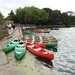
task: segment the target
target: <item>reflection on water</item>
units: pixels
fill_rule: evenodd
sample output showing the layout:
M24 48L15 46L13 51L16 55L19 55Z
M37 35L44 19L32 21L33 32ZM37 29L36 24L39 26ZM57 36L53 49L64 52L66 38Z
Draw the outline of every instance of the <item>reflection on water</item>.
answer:
M36 59L36 62L39 66L40 64L45 66L49 68L52 68L53 67L53 63L49 60L41 57L36 57L37 61Z
M57 52L57 47L46 47L46 49L48 49L50 51Z
M75 31L75 28L61 28L58 30L53 30L51 31L51 35L55 36L59 41L58 44L58 51L59 52L55 53L55 59L53 61L54 69L58 71L59 73L59 75L75 75L75 59L74 61L75 53L75 33L74 35Z

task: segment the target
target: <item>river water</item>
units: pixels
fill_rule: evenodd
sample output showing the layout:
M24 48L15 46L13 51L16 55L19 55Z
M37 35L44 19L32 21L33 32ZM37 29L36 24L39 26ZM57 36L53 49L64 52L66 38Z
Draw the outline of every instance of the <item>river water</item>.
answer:
M59 28L59 30L51 30L50 34L54 36L58 39L58 46L57 50L58 50L55 54L54 52L55 56L55 59L53 61L54 69L59 73L56 75L75 75L75 57L74 59L75 55L75 28Z
M57 75L75 75L75 57L74 59L75 55L75 27L70 27L72 28L60 28L57 30L50 30L50 34L43 34L45 33L37 34L41 36L41 35L44 36L52 36L56 37L57 40L58 38L58 43L57 52L54 52L55 58L52 62L53 62L54 68L54 69L57 73Z

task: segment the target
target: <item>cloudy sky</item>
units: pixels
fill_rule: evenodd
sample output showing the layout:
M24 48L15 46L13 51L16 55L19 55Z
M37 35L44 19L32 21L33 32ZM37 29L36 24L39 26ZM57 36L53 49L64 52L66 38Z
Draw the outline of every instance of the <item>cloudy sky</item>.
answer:
M62 12L71 11L75 12L75 5L74 0L0 0L0 12L6 17L11 10L15 11L17 8L22 7L29 6L33 6L37 7L41 9L42 8L49 8L53 10L57 10L56 9L61 11Z

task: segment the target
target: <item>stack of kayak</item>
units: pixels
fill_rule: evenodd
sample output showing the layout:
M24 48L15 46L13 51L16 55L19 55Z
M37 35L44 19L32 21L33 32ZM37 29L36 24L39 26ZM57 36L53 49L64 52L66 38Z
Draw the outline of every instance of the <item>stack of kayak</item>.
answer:
M16 38L15 39L7 44L4 48L4 52L7 53L13 50L14 50L14 54L17 60L18 58L18 60L22 59L22 58L26 53L26 47L28 51L29 49L29 51L37 56L38 56L42 57L46 59L53 60L54 58L54 54L49 51L44 48L46 48L46 44L44 43L33 42L26 40L22 39L24 38L18 38L20 39ZM53 41L51 42L55 42L57 41ZM46 39L44 42L47 41ZM50 39L49 41L51 41Z
M58 45L58 41L55 37L51 36L50 37L40 36L27 36L29 35L23 37L25 38L23 39L35 42L40 42L46 44L46 46L50 47L54 47Z
M17 59L21 59L24 55L26 52L26 46L24 42L20 40L19 42L18 38L15 38L14 40L10 42L5 46L3 50L4 50L5 53L7 53L13 50L14 50L14 54Z

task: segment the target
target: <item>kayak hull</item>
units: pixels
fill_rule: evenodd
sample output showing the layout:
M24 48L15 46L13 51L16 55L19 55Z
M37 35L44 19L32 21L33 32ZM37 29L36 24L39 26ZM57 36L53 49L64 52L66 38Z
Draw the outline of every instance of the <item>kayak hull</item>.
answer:
M43 48L42 48L35 44L30 44L25 42L26 44L27 49L32 53L38 56L42 57L46 59L53 60L54 58L54 54L52 54L52 53L48 51Z
M3 50L4 50L5 53L7 53L13 50L14 50L14 49L16 45L17 43L18 45L19 40L18 42L18 38L15 38L14 40L10 42L5 46Z
M21 41L15 46L14 53L17 60L18 58L18 60L22 59L23 55L24 56L26 52L26 47L24 42L22 41Z

